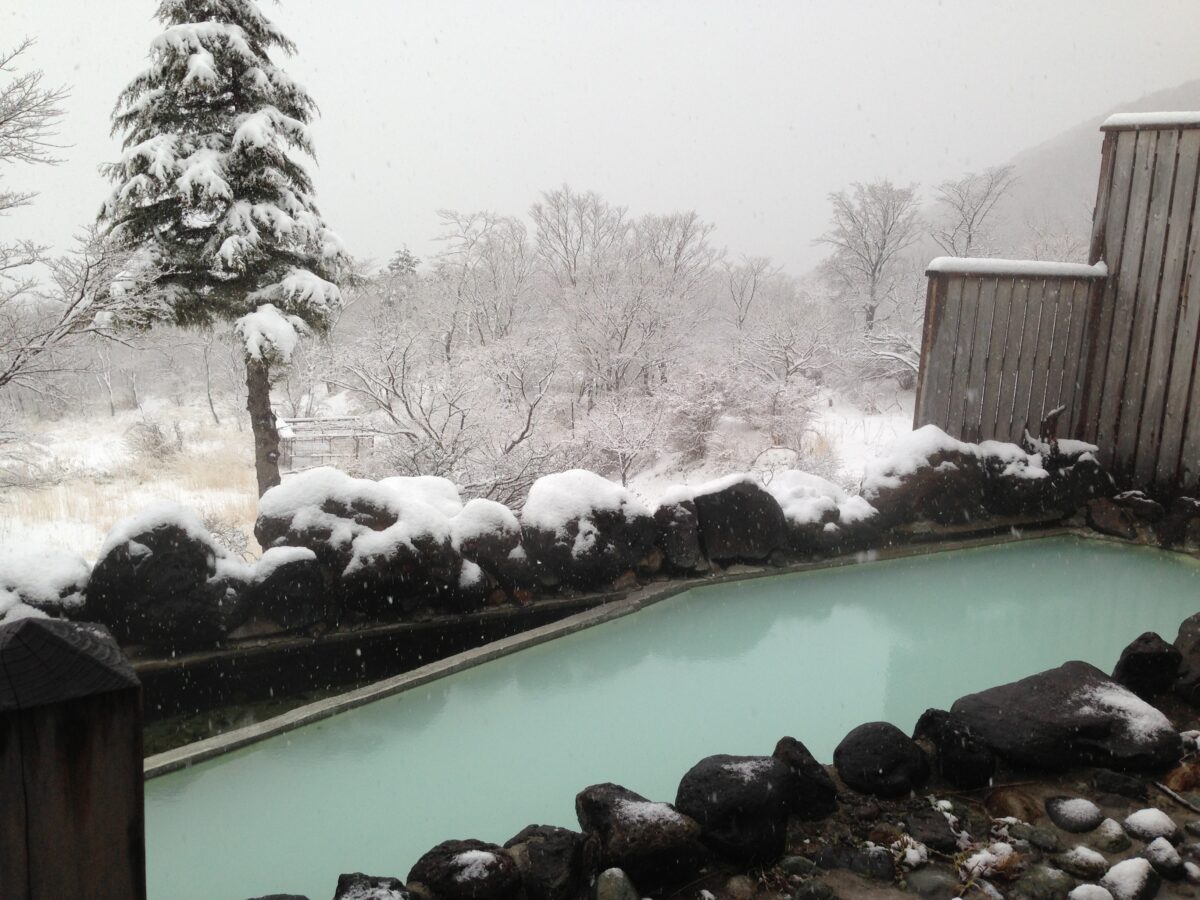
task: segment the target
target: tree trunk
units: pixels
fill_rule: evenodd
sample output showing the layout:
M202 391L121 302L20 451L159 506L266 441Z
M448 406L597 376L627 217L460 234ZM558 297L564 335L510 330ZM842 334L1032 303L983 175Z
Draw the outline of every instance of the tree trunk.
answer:
M247 409L250 415L255 448L255 464L259 497L281 481L278 462L280 453L278 432L275 423L275 416L271 406L270 395L269 366L261 361L246 359L247 385Z

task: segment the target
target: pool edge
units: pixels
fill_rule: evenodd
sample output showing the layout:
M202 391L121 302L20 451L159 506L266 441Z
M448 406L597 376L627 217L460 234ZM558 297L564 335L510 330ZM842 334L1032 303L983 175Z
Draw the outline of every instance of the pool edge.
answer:
M623 617L687 591L708 586L786 574L816 571L869 562L878 562L1032 540L1071 536L1092 540L1098 537L1093 531L1058 525L1027 530L967 536L939 542L903 544L873 551L784 566L735 566L721 574L680 580L652 582L605 604L530 630L477 647L387 679L310 703L254 724L208 738L146 758L142 767L145 781L174 772L366 704L383 699L528 648Z

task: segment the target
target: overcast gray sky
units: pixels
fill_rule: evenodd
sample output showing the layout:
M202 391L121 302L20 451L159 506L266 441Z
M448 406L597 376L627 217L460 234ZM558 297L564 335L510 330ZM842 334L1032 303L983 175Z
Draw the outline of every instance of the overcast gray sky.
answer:
M1200 4L1192 0L1085 0L777 2L650 2L643 0L460 2L441 0L287 0L262 6L300 46L287 68L308 87L323 111L314 131L320 160L316 176L320 205L353 254L383 259L401 244L426 257L433 249L438 207L523 214L541 190L563 183L596 191L638 213L693 208L718 226L717 240L735 252L766 254L798 272L822 255L812 242L828 221L826 194L852 181L881 177L926 183L997 162L1115 104L1200 76ZM0 18L5 44L27 34L39 40L28 61L73 89L63 130L65 164L53 170L12 169L3 173L11 187L40 190L37 206L0 221L3 237L28 236L60 245L77 226L91 219L107 191L95 167L119 153L107 120L118 91L143 65L155 29L153 0L9 0Z

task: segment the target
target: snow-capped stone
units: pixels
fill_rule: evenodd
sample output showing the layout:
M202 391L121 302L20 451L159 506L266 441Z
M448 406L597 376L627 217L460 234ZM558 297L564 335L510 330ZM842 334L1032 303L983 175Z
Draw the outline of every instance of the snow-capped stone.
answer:
M951 708L979 737L1001 755L1024 765L1054 769L1083 764L1135 769L1159 769L1174 763L1180 755L1181 739L1163 714L1086 662L1073 661L1032 676L960 698Z
M619 867L645 892L666 884L679 883L693 876L707 854L699 840L701 831L699 823L665 803L653 802L618 785L608 783L588 786L577 795L575 803L577 817L582 830L599 841L600 867Z
M1123 828L1130 836L1143 841L1150 842L1160 837L1165 838L1172 843L1178 842L1181 838L1179 828L1170 816L1160 809L1153 807L1147 807L1130 814L1123 822Z
M1160 883L1160 878L1148 861L1140 858L1134 858L1121 861L1112 866L1100 881L1100 885L1109 891L1114 900L1148 900L1156 894Z
M595 587L611 582L624 572L634 567L653 550L656 531L653 518L642 502L624 487L589 471L577 469L545 476L534 482L520 515L524 547L530 557L552 581Z
M784 851L794 775L784 763L772 757L746 757L718 755L705 758L691 768L680 781L674 807L700 824L702 841L717 854L738 864L763 866L774 862Z
M411 900L411 895L404 884L398 878L382 876L371 876L356 872L340 875L337 884L333 900Z
M1152 865L1157 873L1165 879L1173 881L1184 879L1185 873L1184 865L1179 853L1166 837L1157 837L1145 846L1142 854Z
M700 542L705 554L710 560L759 562L768 559L772 553L788 549L787 521L777 501L754 476L740 472L696 486L678 486L665 493L661 502L665 504L689 500L695 504L698 519Z
M83 606L85 590L91 569L82 557L65 549L50 545L15 542L0 545L0 622L18 606L59 617L69 618ZM17 615L38 615L35 611L18 611Z
M449 840L437 845L422 856L411 869L406 880L410 886L415 883L425 886L434 896L448 900L509 900L517 895L521 883L520 874L510 852L496 845L476 840Z
M1080 844L1054 857L1055 864L1070 874L1085 880L1096 880L1105 874L1109 867L1107 860L1102 854L1087 846Z
M867 465L861 495L877 509L885 522L892 524L926 518L948 524L978 519L985 514L985 474L977 446L953 439L935 425L926 425L900 437L885 456Z
M1052 797L1045 800L1045 809L1050 818L1059 828L1071 833L1082 833L1092 831L1104 821L1105 815L1095 803L1084 798Z
M1068 894L1068 900L1113 900L1112 894L1105 888L1095 884L1084 884L1076 887Z

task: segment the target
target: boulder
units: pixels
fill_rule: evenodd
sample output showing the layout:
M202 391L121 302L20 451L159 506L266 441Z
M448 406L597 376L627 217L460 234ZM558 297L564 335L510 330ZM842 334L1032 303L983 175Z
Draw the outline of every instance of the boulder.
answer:
M641 896L628 876L620 868L609 868L600 873L597 877L591 894L592 900L640 900Z
M785 470L774 473L765 487L780 505L786 521L790 550L802 556L842 554L867 547L878 534L877 512L863 497L850 495L840 486L821 477L797 470Z
M1112 497L1113 502L1119 506L1129 509L1137 518L1144 522L1154 523L1164 519L1167 510L1158 502L1148 497L1142 491L1132 490L1119 493Z
M1122 827L1128 835L1144 842L1150 842L1160 838L1166 839L1173 844L1182 841L1182 833L1172 818L1164 811L1155 807L1146 807L1130 814L1122 823Z
M84 597L91 569L80 555L56 546L22 541L0 545L0 622L8 615L36 615L35 611L57 618L77 618L84 605Z
M274 547L267 550L252 568L252 576L246 588L246 601L252 614L263 617L278 624L282 630L289 631L305 628L331 619L336 613L336 607L329 602L334 590L327 577L329 571L319 563L314 552L306 548Z
M1182 496L1174 499L1163 517L1153 525L1155 535L1160 545L1168 548L1182 546L1188 543L1189 537L1196 538L1200 525L1200 501L1190 497Z
M583 836L571 830L554 826L529 825L504 844L504 848L509 851L520 873L526 896L531 900L575 900L580 896L587 879L583 861Z
M990 514L1006 516L1033 516L1042 515L1058 508L1059 498L1054 478L1043 466L1041 456L1028 453L1017 445L995 441L985 441L977 446L985 472L984 493L984 505Z
M407 880L411 885L422 885L439 900L508 900L517 896L521 886L521 878L515 862L509 852L496 845L477 840L449 840L439 844L423 855L409 872Z
M357 872L339 875L333 900L411 900L412 896L408 891L404 883L398 878L382 876L372 876Z
M690 500L684 499L673 503L661 504L655 511L653 515L657 532L657 545L663 553L666 564L673 570L684 572L693 571L703 566L704 558L700 543L699 521L695 504Z
M790 805L792 813L799 819L813 821L825 818L837 810L837 788L829 773L813 756L803 743L786 735L777 742L773 755L790 769L794 777L791 783Z
M598 841L601 868L621 868L644 892L682 883L693 877L707 855L700 840L701 828L697 822L666 803L653 802L618 785L606 783L587 787L577 795L575 803L577 817L583 831Z
M774 757L714 755L701 760L684 775L678 787L675 803L676 809L695 820L701 826L701 840L717 855L740 865L753 866L769 865L781 856L785 847L790 801L794 794L792 769Z
M566 583L584 588L607 586L624 573L637 567L654 549L657 531L653 517L633 494L620 485L586 470L572 470L539 478L531 488L521 514L523 544L530 558L538 568L544 584Z
M469 501L450 521L452 547L467 560L476 564L493 580L508 590L533 587L537 580L521 543L521 526L516 516L507 506L490 500L477 498Z
M1107 818L1102 810L1093 802L1084 798L1060 796L1047 798L1044 804L1047 814L1053 823L1064 831L1071 833L1083 833L1095 830Z
M1200 707L1200 612L1184 620L1181 624L1173 645L1180 654L1180 661L1173 687L1174 692L1194 707Z
M214 645L225 637L227 624L221 608L227 596L223 586L208 583L225 551L215 544L195 513L172 504L163 504L117 524L104 543L89 582L86 601L78 617L104 623L121 644L142 644L158 648L185 649Z
M839 869L846 869L866 878L889 883L895 879L895 863L891 853L887 849L880 847L852 847L838 844L820 847L813 858L819 867L828 871Z
M1164 715L1086 662L1072 661L1059 667L1007 684L962 697L950 709L977 737L1002 756L1016 763L1058 771L1076 765L1095 765L1126 769L1159 769L1174 764L1181 752L1181 739Z
M1107 860L1102 854L1087 846L1080 844L1054 857L1055 865L1072 875L1079 878L1091 881L1097 880L1105 874L1109 867Z
M1078 510L1092 499L1111 496L1115 490L1113 478L1090 451L1068 457L1060 456L1047 462L1055 494L1054 507L1066 511Z
M868 466L861 495L879 512L881 522L889 526L919 520L931 520L945 525L974 521L986 516L985 496L987 475L976 446L957 441L933 425L926 425L902 436L882 459Z
M464 596L472 597L478 606L483 594L471 592L472 582L463 583L463 575L474 573L475 569L464 571L464 561L451 544L448 522L443 518L404 517L385 530L364 532L352 541L350 560L342 574L341 585L344 606L371 620L394 621L423 606L442 610L459 611L467 605L460 602Z
M927 742L931 751L934 770L955 788L972 789L986 786L991 783L996 767L995 755L985 742L978 738L960 718L944 710L929 709L918 719L912 738L919 743Z
M922 748L892 724L884 722L871 722L859 726L846 735L834 751L834 765L840 777L848 786L857 791L882 797L894 797L907 794L923 785L929 774L928 761Z
M1087 522L1090 527L1104 534L1125 539L1133 539L1137 537L1136 518L1130 510L1116 504L1113 500L1106 498L1097 498L1087 502Z
M1181 652L1154 632L1146 632L1139 636L1123 650L1112 674L1113 680L1145 698L1164 693L1170 689L1178 674L1182 658Z
M786 550L788 546L787 524L778 502L751 475L734 475L699 487L691 494L698 515L700 542L708 559L723 562L739 561L754 562L765 561L777 552Z
M1185 877L1184 863L1179 853L1166 837L1158 837L1149 842L1141 853L1142 857L1149 861L1158 875L1169 881L1179 881Z

